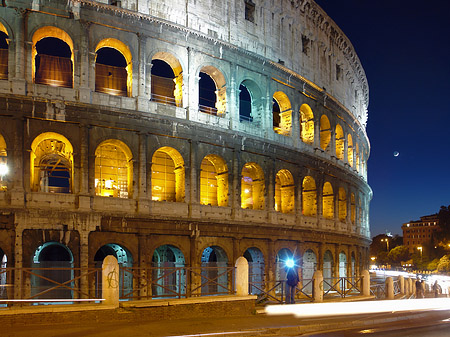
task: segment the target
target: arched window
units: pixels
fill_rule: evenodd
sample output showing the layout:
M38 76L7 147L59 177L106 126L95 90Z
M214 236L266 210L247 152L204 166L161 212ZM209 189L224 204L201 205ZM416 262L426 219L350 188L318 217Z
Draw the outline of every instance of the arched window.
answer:
M339 219L341 222L345 222L346 221L347 213L347 200L346 193L344 188L340 187L339 189L338 196Z
M323 197L322 195L323 203L323 217L326 219L330 219L330 220L334 219L334 198L333 189L330 183L329 182L325 182L323 189Z
M122 141L110 139L103 142L98 146L95 152L95 187L96 195L101 196L127 198L131 197L132 188L132 184L131 184L133 171L132 158L132 154L129 148Z
M306 284L303 291L304 291L309 294L313 293L312 292L312 282L314 274L314 273L317 269L317 259L316 255L313 250L309 249L303 254L302 273L302 278L303 284Z
M0 191L2 190L6 190L7 188L7 176L9 172L9 169L7 163L7 152L6 143L2 135L0 135Z
M336 147L336 156L338 159L343 160L344 158L344 147L345 139L342 127L338 124L336 127L335 141Z
M152 277L152 297L176 297L181 293L185 293L186 285L186 276L183 269L185 265L185 259L181 250L173 245L163 245L155 249L152 259L152 264L153 270Z
M71 193L72 189L73 157L73 149L71 143L62 135L51 132L47 132L42 134L35 138L31 146L30 160L31 168L31 187L32 191L50 192L55 193Z
M353 143L351 134L348 134L347 141L347 148L348 148L347 152L347 156L348 162L351 167L353 167L354 163L353 156Z
M35 83L59 87L73 87L73 43L68 34L59 28L47 26L37 30L33 37L32 62L33 78Z
M347 277L347 257L345 253L344 252L340 252L339 257L339 277L342 278Z
M300 107L301 129L300 135L302 140L302 141L307 144L312 145L314 142L314 136L315 132L314 127L314 117L313 113L311 109L308 104L304 104Z
M360 161L359 146L357 142L356 145L356 171L359 172L360 172Z
M6 29L0 22L0 80L7 79L8 79L8 34Z
M280 91L276 91L273 96L273 107L272 111L273 119L273 128L275 132L282 135L289 136L291 131L292 119L292 111L291 104L287 95Z
M317 193L315 180L311 176L307 176L303 179L302 188L302 214L306 216L317 216Z
M329 151L328 147L330 143L331 139L331 128L329 120L327 116L326 115L322 115L320 121L320 145L322 150Z
M199 89L199 111L219 116L224 116L226 112L226 83L223 75L217 68L210 66L205 66L200 70Z
M325 291L329 290L330 288L330 284L333 284L332 278L333 276L333 256L330 250L328 250L324 253L323 262L323 277L324 281L326 281L323 286Z
M153 57L151 71L151 83L152 101L181 107L183 94L182 92L183 82L183 78L181 65L177 59L171 54L164 52L160 52Z
M162 147L155 152L152 158L152 176L151 180L152 186L152 200L157 201L184 202L185 194L185 173L184 160L178 151L169 147Z
M249 278L249 293L254 295L262 293L265 283L265 262L263 254L260 249L255 247L251 247L246 250L243 255L247 259L249 268L248 272Z
M201 269L202 279L207 281L202 285L201 290L202 294L212 295L213 294L228 294L229 292L228 287L229 273L227 273L228 258L224 249L218 246L211 246L204 249L201 258Z
M350 208L351 214L351 221L354 226L356 223L356 207L355 194L353 193L351 193L351 198L350 202L351 202Z
M205 157L201 163L200 184L200 202L202 205L223 206L228 206L228 170L225 161L219 156L211 154Z
M252 100L250 92L244 84L241 84L239 88L239 115L240 121L249 121L249 122L253 121L252 114Z
M295 201L294 188L295 188L294 181L292 174L286 169L282 169L277 173L275 181L275 211L286 213L294 213L294 199Z
M95 70L96 75L95 90L98 92L121 96L131 96L132 78L132 60L131 53L128 47L119 40L109 38L101 41L96 48L96 66Z
M261 168L258 164L254 163L246 163L243 168L241 174L241 208L258 209L265 209L265 200L264 195L265 191L264 180L264 176L263 172Z

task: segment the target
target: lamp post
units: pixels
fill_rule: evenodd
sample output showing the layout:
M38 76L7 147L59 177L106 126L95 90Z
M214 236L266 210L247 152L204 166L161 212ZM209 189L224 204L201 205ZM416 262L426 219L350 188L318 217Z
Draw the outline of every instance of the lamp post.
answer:
M382 242L386 242L387 252L389 252L389 242L388 238L384 238L386 239L381 239Z
M416 248L420 251L421 261L422 262L423 247L421 246L420 246Z

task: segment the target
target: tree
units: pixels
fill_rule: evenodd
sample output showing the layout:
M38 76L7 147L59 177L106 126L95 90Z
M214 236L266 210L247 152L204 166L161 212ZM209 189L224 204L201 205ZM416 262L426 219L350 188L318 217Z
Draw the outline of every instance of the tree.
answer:
M439 272L449 272L450 270L450 255L444 255L439 261L438 267L437 268Z
M443 241L446 242L450 241L450 206L441 206L440 210L438 214L439 223L438 224L440 229L436 234L436 239L441 242Z
M402 261L404 262L410 259L410 255L408 247L404 246L398 246L394 248L393 248L388 254L387 258L389 263L393 265L400 266Z

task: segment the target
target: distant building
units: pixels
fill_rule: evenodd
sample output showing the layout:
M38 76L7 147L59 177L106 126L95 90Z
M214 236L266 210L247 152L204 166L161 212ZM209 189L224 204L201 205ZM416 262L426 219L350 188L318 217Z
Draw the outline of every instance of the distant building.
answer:
M437 231L439 222L438 214L433 214L431 215L423 216L417 221L411 221L402 225L403 235L403 245L407 246L410 252L412 252L419 247L429 243L432 239L433 233Z

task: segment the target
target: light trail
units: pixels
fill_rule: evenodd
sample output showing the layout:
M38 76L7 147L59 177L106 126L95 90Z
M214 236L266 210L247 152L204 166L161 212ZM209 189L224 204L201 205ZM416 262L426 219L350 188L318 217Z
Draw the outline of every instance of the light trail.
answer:
M280 305L272 305L265 308L266 315L286 315L291 314L303 318L313 317L332 316L360 314L395 312L400 312L434 310L450 310L450 298L434 298L432 299L420 299L398 300L369 301L347 302L319 303L302 304Z

